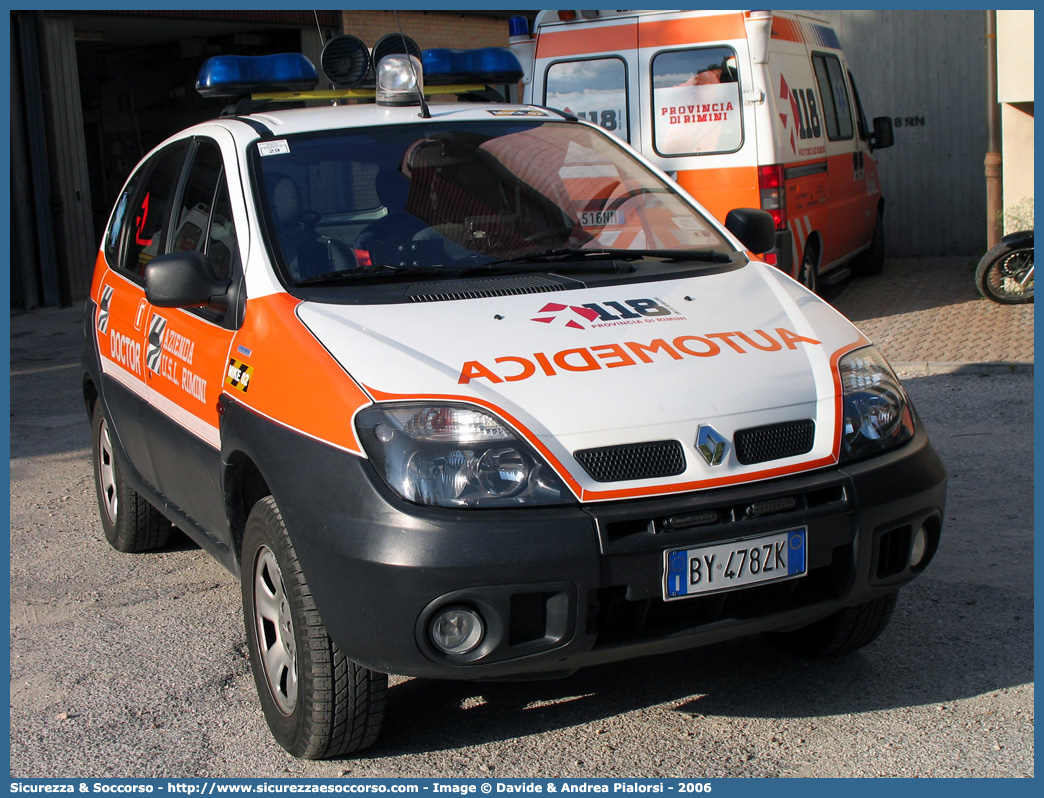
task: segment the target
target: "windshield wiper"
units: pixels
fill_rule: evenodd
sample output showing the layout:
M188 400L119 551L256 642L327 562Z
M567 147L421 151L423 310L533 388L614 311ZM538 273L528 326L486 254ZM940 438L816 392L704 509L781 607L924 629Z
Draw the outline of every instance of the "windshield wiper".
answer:
M341 283L362 282L377 280L392 280L404 277L413 278L420 276L430 276L435 277L447 274L457 274L461 271L457 267L441 266L411 267L398 267L385 264L361 267L355 269L334 271L310 277L295 281L294 286L328 285Z
M627 274L636 271L635 261L652 258L675 262L730 263L732 259L729 254L718 250L608 249L589 250L574 248L556 248L470 266L448 265L399 267L385 264L329 272L295 281L295 286L328 285L425 277L436 279L449 275L460 277L491 273L553 272L558 273L608 273Z
M594 271L611 271L626 273L635 271L634 261L646 258L658 258L671 261L691 261L713 263L730 263L733 258L727 253L716 250L674 250L652 249L641 250L619 249L606 249L590 250L571 248L559 248L502 259L468 268L463 273L516 270L519 266L532 266L532 270L547 270L547 264L554 263L554 270L579 272Z
M620 251L610 250L608 251L630 254L639 257L661 258L665 260L682 262L689 261L704 263L731 263L733 258L728 252L711 249L698 250L648 249L646 250L624 250Z

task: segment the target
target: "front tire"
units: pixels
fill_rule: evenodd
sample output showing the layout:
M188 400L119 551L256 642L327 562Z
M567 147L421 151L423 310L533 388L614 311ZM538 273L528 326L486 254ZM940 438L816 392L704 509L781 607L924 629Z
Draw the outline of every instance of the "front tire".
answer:
M1033 302L1034 297L1033 280L1033 247L1012 249L1008 244L1000 243L984 255L977 265L975 277L977 287L984 297L1002 304L1023 304Z
M346 658L329 636L321 620L279 510L272 496L259 501L250 513L244 533L241 582L247 638L253 674L262 709L275 740L292 755L310 760L339 757L364 749L374 742L382 726L388 676L368 669Z
M100 402L96 400L92 415L92 455L99 512L105 536L112 547L118 551L128 553L139 553L162 548L170 538L171 522L123 480L123 465L114 445L111 429Z
M765 638L775 646L797 656L814 659L841 657L864 647L877 638L885 629L892 615L897 599L897 591L853 607L848 607L809 625L792 631L765 633Z

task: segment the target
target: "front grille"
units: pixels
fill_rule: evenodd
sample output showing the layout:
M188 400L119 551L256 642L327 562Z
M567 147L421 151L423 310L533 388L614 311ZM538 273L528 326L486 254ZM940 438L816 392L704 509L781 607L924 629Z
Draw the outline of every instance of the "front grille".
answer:
M741 536L742 532L738 527L753 521L758 522L768 518L781 517L780 523L805 523L800 519L850 512L848 493L842 484L834 484L803 490L797 489L787 492L768 492L756 498L723 496L712 491L706 497L689 505L645 513L616 513L613 508L601 508L595 513L599 535L604 548L609 551L621 546L628 550L644 545L661 545L651 542L659 536L695 530L705 530L707 540L718 540Z
M685 471L686 464L682 445L677 441L668 440L582 450L575 452L574 456L592 478L599 482L607 482L659 478L678 475Z
M815 424L810 418L791 422L756 427L737 431L734 437L734 441L737 460L742 464L747 465L770 461L807 453L813 448Z

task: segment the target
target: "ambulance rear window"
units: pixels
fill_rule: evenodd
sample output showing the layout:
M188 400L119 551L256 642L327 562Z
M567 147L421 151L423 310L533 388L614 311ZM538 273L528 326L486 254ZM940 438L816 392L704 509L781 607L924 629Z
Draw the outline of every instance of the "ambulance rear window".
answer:
M742 105L735 50L728 47L717 46L662 52L652 60L654 148L662 156L697 155L734 152L743 144Z
M616 57L556 62L548 68L545 83L544 105L572 113L595 124L625 141L629 141L627 87L627 69L624 60Z

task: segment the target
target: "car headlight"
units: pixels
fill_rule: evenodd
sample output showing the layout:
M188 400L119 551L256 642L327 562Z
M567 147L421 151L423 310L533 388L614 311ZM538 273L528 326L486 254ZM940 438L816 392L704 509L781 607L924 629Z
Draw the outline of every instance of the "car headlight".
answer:
M356 424L366 452L389 487L406 500L420 504L453 507L495 507L561 504L572 500L562 482L524 440L490 414L468 405L388 404L374 405L358 413Z
M843 398L843 419L841 461L853 460L882 452L908 441L914 434L914 425L910 402L897 376L875 347L871 346L850 353L839 360L839 367Z

